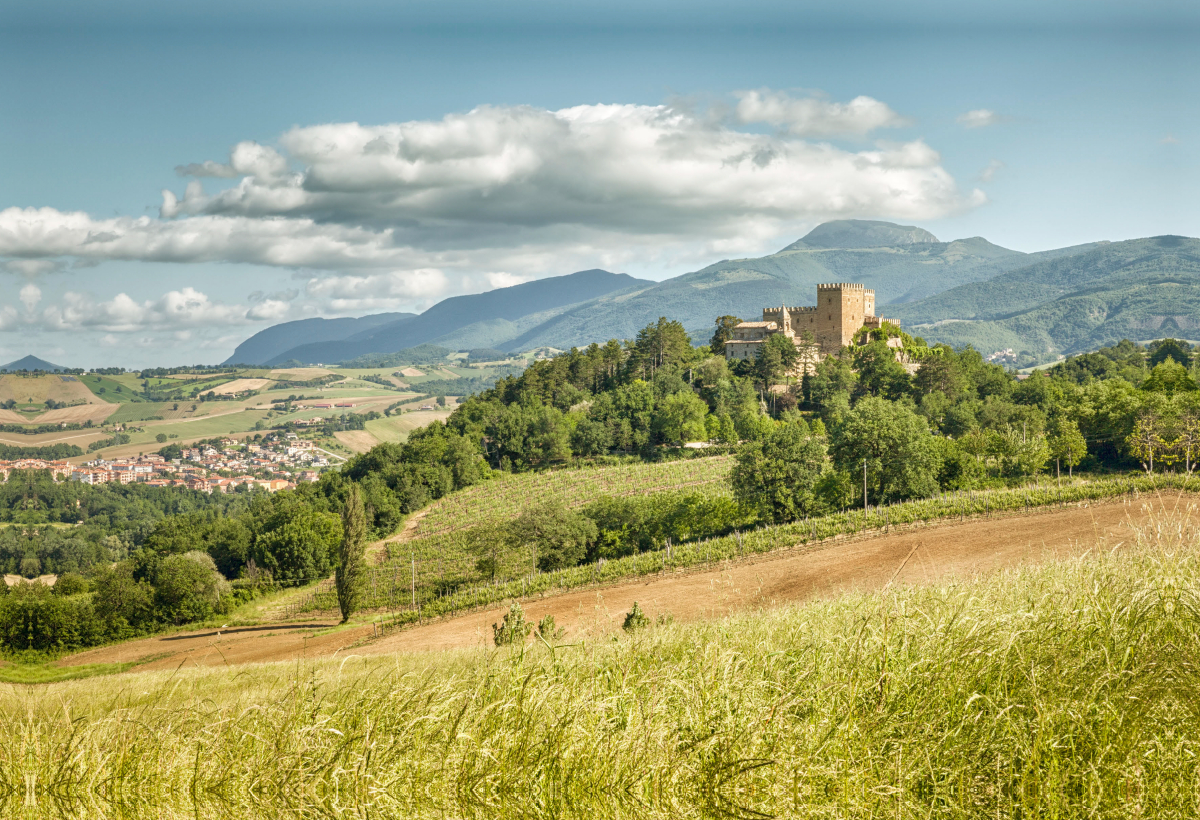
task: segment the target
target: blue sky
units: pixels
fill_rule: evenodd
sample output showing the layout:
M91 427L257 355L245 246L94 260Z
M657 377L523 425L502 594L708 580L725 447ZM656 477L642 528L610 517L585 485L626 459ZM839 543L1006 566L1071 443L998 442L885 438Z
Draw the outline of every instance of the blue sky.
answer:
M218 0L204 4L27 2L15 5L0 36L0 174L0 357L33 353L68 365L217 362L253 331L285 319L419 309L447 296L595 266L663 279L720 259L776 251L828 217L882 218L926 227L944 240L975 235L1024 251L1168 233L1199 235L1199 18L1192 4L1038 3L663 3L235 3Z

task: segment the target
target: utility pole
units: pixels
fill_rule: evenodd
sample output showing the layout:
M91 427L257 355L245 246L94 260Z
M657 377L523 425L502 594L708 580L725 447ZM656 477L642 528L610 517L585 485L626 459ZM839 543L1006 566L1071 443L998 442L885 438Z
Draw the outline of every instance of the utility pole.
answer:
M868 500L867 477L867 460L863 459L863 477L864 499L864 513L866 513L868 509Z

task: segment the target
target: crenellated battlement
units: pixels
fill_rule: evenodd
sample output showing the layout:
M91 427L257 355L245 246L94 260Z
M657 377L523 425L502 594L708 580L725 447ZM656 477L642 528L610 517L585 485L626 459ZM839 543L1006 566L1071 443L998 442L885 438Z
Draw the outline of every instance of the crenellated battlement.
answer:
M828 290L848 290L863 291L867 290L863 284L849 283L828 283L817 285L817 291Z

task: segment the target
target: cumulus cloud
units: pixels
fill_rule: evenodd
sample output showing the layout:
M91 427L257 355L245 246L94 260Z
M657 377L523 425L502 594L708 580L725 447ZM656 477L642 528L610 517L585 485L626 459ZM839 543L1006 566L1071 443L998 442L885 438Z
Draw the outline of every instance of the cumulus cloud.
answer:
M250 310L210 300L208 296L190 287L179 290L171 291L156 299L139 302L123 292L106 301L97 300L88 294L77 292L65 292L58 303L44 309L34 322L42 329L65 331L94 330L109 332L130 332L154 329L169 329L177 332L190 327L209 327L244 323L257 319L250 314L262 307L261 303ZM282 318L282 313L271 318Z
M743 123L765 123L782 128L792 135L806 137L863 136L877 129L905 126L911 123L884 103L867 96L859 96L847 103L835 103L817 96L794 97L785 92L763 89L739 92L736 96L740 99L735 109L738 120Z
M994 111L987 109L976 109L964 113L958 116L956 120L959 124L967 128L974 129L990 126L1000 122L1002 118Z
M475 291L586 267L707 261L704 255L760 252L824 219L864 217L927 221L983 203L981 191L961 191L934 149L920 139L850 150L811 138L861 136L906 122L885 103L863 96L844 103L762 89L739 94L734 117L718 122L669 105L585 105L553 111L527 106L485 106L441 118L380 125L336 123L291 129L273 146L241 141L224 161L207 160L177 167L178 173L191 178L182 193L165 189L159 217L100 217L48 208L9 208L0 212L0 262L25 267L124 260L182 263L224 261L295 269L308 284L304 292L338 310L361 306L394 306L457 292ZM251 309L264 320L285 310L264 300ZM771 124L777 131L763 135L741 126Z
M448 279L442 271L434 269L366 275L335 276L310 279L305 292L311 297L328 304L336 311L353 311L384 308L399 304L410 304L416 302L427 302L445 293L448 288Z

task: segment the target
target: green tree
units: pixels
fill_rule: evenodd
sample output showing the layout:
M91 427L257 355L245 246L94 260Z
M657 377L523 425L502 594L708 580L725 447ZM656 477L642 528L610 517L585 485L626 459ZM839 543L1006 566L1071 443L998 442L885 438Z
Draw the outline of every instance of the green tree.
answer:
M920 396L926 396L936 393L940 394L952 403L962 397L970 387L970 382L957 358L950 349L944 346L938 346L935 350L940 350L941 354L925 356L913 378L913 389Z
M826 449L822 440L812 436L807 436L795 424L778 424L763 440L748 442L739 449L730 477L735 497L745 508L756 510L762 519L778 524L816 513L822 506L815 487L825 467Z
M502 575L513 560L515 544L513 533L507 528L494 524L483 524L470 530L467 535L467 550L476 557L475 569L494 582L498 576Z
M1191 346L1186 342L1182 342L1173 338L1166 338L1155 342L1150 345L1147 363L1150 368L1154 368L1171 358L1185 369L1190 366L1191 356L1190 352Z
M154 589L154 605L159 619L176 625L209 618L218 607L225 584L212 559L206 552L192 551L181 555L170 555L162 559L156 566L152 581Z
M347 622L353 613L360 608L365 588L367 571L365 554L366 536L366 516L360 491L358 485L352 483L342 511L342 535L335 578L337 597L343 623Z
M894 401L909 392L911 382L906 370L896 359L895 351L882 340L878 340L854 349L855 366L858 372L858 394L863 395L879 396Z
M1173 358L1168 358L1154 366L1149 376L1142 384L1142 391L1161 393L1170 396L1180 393L1194 392L1200 389L1192 378L1187 369Z
M596 540L598 533L595 523L583 516L568 510L561 502L545 501L529 507L510 524L510 532L516 545L528 551L535 566L545 572L577 565L583 560L589 544Z
M799 352L792 340L781 334L775 334L767 337L763 344L759 346L756 356L755 370L767 390L774 384L781 383L787 375L791 373L799 357Z
M647 326L638 332L634 345L634 363L648 376L652 376L655 371L669 362L683 361L691 352L691 340L680 322L661 317L658 321Z
M1068 466L1069 477L1073 477L1073 467L1079 463L1087 453L1086 441L1080 432L1078 426L1073 420L1060 417L1052 421L1049 427L1049 436L1048 440L1051 456L1058 460L1058 464Z
M161 444L165 443L168 439L166 433L160 433L155 436L157 442Z
M1127 438L1126 442L1131 454L1143 463L1144 467L1152 474L1154 470L1154 458L1166 449L1167 445L1163 435L1163 426L1161 418L1153 412L1143 412L1136 421L1133 430Z
M341 522L336 515L320 511L305 503L289 498L280 500L280 508L270 515L264 524L264 529L255 540L254 549L257 566L270 570L276 581L293 582L309 582L329 576L333 558L342 539Z
M740 324L742 320L734 315L723 315L716 319L716 329L710 340L710 350L715 355L724 357L725 353L725 342L732 338L733 328Z
M859 489L865 459L869 497L879 504L932 495L938 490L937 476L941 467L926 421L906 406L873 396L861 399L832 433L831 454L837 467L848 474L856 476Z
M702 440L706 437L705 418L708 411L708 405L689 389L666 396L655 411L653 425L661 441L683 443Z
M732 418L727 412L719 417L719 426L717 440L723 444L738 444L738 435Z

